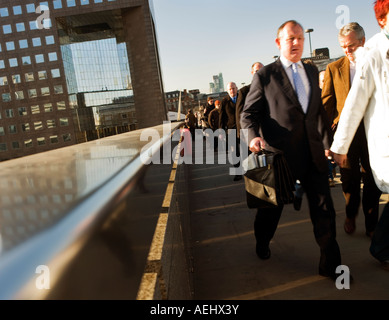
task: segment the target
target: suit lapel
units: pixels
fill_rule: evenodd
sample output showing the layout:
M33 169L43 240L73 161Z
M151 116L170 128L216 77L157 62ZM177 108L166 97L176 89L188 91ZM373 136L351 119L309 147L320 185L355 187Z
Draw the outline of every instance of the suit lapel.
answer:
M306 63L303 63L304 68L309 82L309 93L308 91L309 96L309 100L308 104L307 113L309 112L310 108L311 100L314 87L314 83L316 82L317 83L316 86L318 86L318 79L314 79L313 74L312 72L309 72L308 67Z
M350 83L350 74L349 61L347 57L344 57L340 67L339 68L339 72L343 83L346 91L344 92L348 92L349 91L351 86Z
M291 83L290 82L289 78L279 58L274 64L275 70L275 77L277 81L280 86L283 93L290 98L291 101L296 105L300 105L297 95Z

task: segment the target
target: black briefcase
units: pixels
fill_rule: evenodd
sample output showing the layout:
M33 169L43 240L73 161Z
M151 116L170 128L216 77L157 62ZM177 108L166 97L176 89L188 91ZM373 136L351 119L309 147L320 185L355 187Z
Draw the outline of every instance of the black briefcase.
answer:
M275 207L281 204L288 204L293 202L295 187L295 182L288 165L282 152L271 152L263 149L260 153L251 153L243 164L246 170L244 176L247 204L249 208L268 208Z

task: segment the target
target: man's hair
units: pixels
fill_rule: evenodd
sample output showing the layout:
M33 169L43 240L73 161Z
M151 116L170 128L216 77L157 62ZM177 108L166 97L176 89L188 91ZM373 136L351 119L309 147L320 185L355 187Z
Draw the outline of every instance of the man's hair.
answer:
M376 2L375 0L374 8L375 14L377 21L381 28L385 27L379 23L379 20L384 19L385 19L389 10L389 0L377 0Z
M352 22L345 25L341 28L339 32L338 37L340 39L347 36L352 32L355 32L358 40L362 40L365 36L365 33L363 28L356 22Z
M299 26L304 32L304 29L300 23L295 20L289 20L285 22L278 28L277 34L277 38L280 39L281 35L282 32L285 26L290 23L294 26Z

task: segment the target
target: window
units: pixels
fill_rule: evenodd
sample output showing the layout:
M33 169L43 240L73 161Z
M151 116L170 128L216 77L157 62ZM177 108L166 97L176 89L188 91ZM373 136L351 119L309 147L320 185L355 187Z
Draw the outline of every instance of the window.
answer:
M9 133L11 134L15 134L17 133L17 129L15 125L9 125L8 128Z
M29 98L33 98L37 97L37 94L36 89L30 89L29 88L28 93Z
M52 52L48 54L49 61L55 61L59 60L57 58L57 54L56 52Z
M81 5L88 5L89 4L89 0L81 0Z
M37 63L42 63L44 62L44 58L43 54L39 54L35 55L36 64Z
M47 120L47 128L52 129L50 128L54 128L56 127L55 120Z
M16 30L17 32L21 32L25 31L25 26L23 22L19 23L16 23Z
M43 80L48 78L47 76L47 72L45 71L39 71L38 74L38 78L39 80Z
M29 24L30 30L36 30L38 29L38 25L36 20L32 20L34 21L29 21Z
M53 5L54 9L60 9L62 8L62 4L61 0L53 0Z
M6 42L6 47L7 51L10 51L15 50L15 46L14 41L8 41L10 42Z
M10 93L3 93L2 96L2 101L5 102L9 102L11 101L11 97Z
M35 6L32 2L31 4L27 4L26 7L27 13L35 13Z
M17 75L12 75L12 81L14 84L21 83L21 78L19 74L15 74Z
M9 15L8 10L8 8L0 8L0 17L7 17Z
M28 123L23 124L21 125L22 129L22 131L27 132L31 131L30 130L30 124Z
M28 72L30 73L25 73L25 81L28 82L34 81L34 76L33 72Z
M34 124L34 128L35 130L39 130L43 129L43 126L42 121L35 121Z
M37 138L37 144L40 145L45 145L46 143L45 138L44 137L41 137Z
M16 91L15 94L15 98L16 100L20 100L24 99L24 93L21 89L20 91Z
M4 76L0 77L0 86L8 85L8 80L7 76Z
M30 56L24 56L26 57L22 57L22 65L31 65L31 60Z
M55 43L54 36L52 35L48 36L46 36L45 39L47 45L50 45Z
M5 67L5 65L4 60L0 60L0 69L4 69Z
M52 103L48 103L44 104L44 112L52 112L53 110Z
M37 38L32 38L32 43L34 47L41 46L41 38L39 37L35 37Z
M32 141L32 139L27 139L29 140L25 140L24 143L25 147L28 148L32 147L33 146Z
M63 93L63 89L62 85L58 85L54 86L54 93L57 94L61 94Z
M103 0L94 0L95 3L102 3Z
M6 109L5 112L6 118L13 118L14 116L14 114L13 109Z
M60 77L60 70L58 69L53 69L52 68L51 73L52 78L56 78Z
M15 58L11 58L10 60L9 58L9 63L10 67L17 67L18 65L17 59Z
M0 143L0 152L7 151L7 147L6 143Z
M21 39L23 40L19 40L19 48L22 49L28 48L28 43L27 39Z
M13 7L13 11L14 15L18 15L22 14L22 9L20 5L15 6Z
M66 0L67 4L67 7L73 7L77 4L75 4L75 0Z
M68 126L69 122L68 123L68 118L61 118L59 119L60 123L60 126Z
M5 132L4 127L0 126L0 136L6 135L5 134Z
M12 141L12 148L15 149L19 149L20 147L20 145L18 141L14 141L13 143Z
M31 112L32 114L36 114L40 113L40 109L39 105L35 105L31 106Z
M66 110L66 108L65 101L61 101L57 102L57 109L58 111L65 110Z
M44 96L50 95L50 91L49 87L42 87L41 90L41 95Z
M18 110L19 116L26 116L27 114L27 108L25 107L19 107Z
M52 135L54 136L50 136L50 142L53 143L58 143L58 136L56 135Z
M65 134L63 134L63 141L66 142L71 141L71 134L69 133Z
M8 34L12 33L12 29L11 25L7 24L9 25L3 25L3 32L4 34Z

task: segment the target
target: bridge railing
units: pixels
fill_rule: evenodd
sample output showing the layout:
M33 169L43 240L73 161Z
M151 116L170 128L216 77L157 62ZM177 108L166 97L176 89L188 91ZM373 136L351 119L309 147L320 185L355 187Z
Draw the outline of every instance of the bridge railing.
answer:
M167 123L151 128L143 129L0 163L0 299L117 299L190 298L190 280L187 273L188 268L184 237L181 230L186 230L182 206L187 201L178 201L178 197L185 197L184 167L173 164L178 141L172 137L182 123ZM181 274L180 288L169 282L169 275L172 271L176 275ZM163 263L174 257L181 263L173 267ZM182 179L179 191L176 176ZM167 161L166 153L171 154L171 162Z

